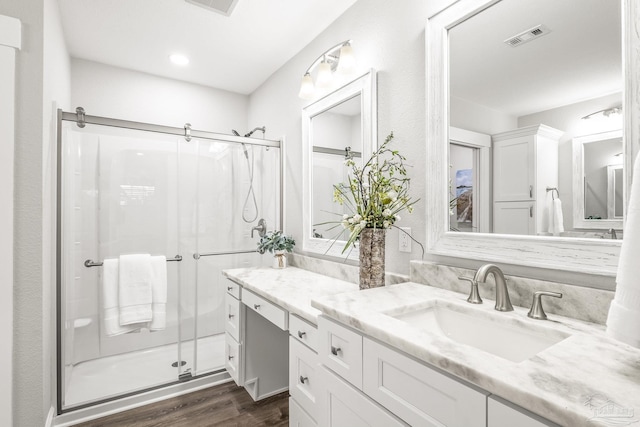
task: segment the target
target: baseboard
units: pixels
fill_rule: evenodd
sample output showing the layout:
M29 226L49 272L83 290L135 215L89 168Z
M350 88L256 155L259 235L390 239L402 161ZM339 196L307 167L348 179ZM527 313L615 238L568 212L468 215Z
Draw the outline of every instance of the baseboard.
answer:
M53 406L51 406L48 412L47 417L45 422L44 427L52 427L54 426L55 412L56 414L55 407Z

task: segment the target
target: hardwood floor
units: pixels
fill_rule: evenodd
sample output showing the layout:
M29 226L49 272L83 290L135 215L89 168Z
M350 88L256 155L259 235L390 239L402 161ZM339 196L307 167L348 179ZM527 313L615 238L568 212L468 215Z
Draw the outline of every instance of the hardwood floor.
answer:
M237 386L232 382L224 384L173 398L84 423L77 424L77 427L183 427L236 426L240 427L259 426L288 426L289 411L288 406L288 391L283 393L255 402L243 388Z

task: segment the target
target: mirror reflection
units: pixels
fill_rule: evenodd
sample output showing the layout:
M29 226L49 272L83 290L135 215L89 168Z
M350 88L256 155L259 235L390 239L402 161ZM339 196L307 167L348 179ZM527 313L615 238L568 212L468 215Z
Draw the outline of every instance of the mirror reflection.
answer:
M623 152L621 104L623 92L620 2L595 0L502 0L459 24L449 30L450 129L448 194L450 202L449 230L454 231L549 236L595 238L621 237L623 202ZM613 140L586 144L582 157L576 156L572 147L575 139L617 130L620 136ZM481 160L482 145L475 145L473 139L487 138L491 153L485 161ZM581 188L576 188L574 180L582 182ZM462 138L455 136L466 131Z
M314 185L312 199L312 211L313 237L320 238L346 240L346 236L340 236L345 230L332 224L324 223L339 221L343 213L339 209L347 210L346 206L341 206L333 201L333 184L347 181L347 168L344 163L348 157L361 164L362 156L361 95L357 95L323 112L312 118L312 156L313 182L319 185Z

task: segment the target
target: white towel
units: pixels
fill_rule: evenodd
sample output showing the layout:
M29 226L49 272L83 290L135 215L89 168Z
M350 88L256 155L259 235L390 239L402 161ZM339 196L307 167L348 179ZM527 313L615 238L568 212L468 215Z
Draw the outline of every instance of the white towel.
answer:
M638 261L640 254L640 154L634 161L633 181L631 187L629 203L627 209L624 238L622 242L616 280L616 291L609 312L607 322L607 334L614 338L633 346L640 348L640 265Z
M549 206L549 213L548 217L549 223L548 232L557 237L561 232L564 232L563 217L561 200L557 197L552 200Z
M133 255L121 255L119 261L119 275L118 298L120 314L120 325L129 325L139 323L150 322L152 319L152 290L150 276L150 255L146 254L135 254Z
M152 256L150 259L150 266L151 276L150 274L152 293L152 320L149 325L149 329L152 331L164 330L166 326L167 281L167 262L165 256Z
M118 259L105 259L103 263L102 272L102 286L103 308L103 319L104 331L107 336L115 336L131 332L139 329L139 325L132 325L120 326L118 294L119 274L119 263Z

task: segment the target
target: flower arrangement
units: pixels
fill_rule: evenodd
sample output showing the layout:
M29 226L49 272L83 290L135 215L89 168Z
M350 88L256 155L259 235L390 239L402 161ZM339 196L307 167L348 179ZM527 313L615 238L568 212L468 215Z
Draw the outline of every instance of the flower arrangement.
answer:
M292 252L295 245L295 241L292 237L284 235L282 231L270 231L260 238L258 242L258 251L261 253L267 252L273 253L280 251Z
M396 150L392 150L389 146L394 138L392 131L382 144L362 167L358 166L354 160L350 158L345 161L346 166L350 168L348 175L348 182L334 185L334 201L347 207L352 213L343 215L341 225L350 232L349 237L344 248L343 253L358 240L362 230L366 228L385 229L393 227L396 221L400 220L399 213L406 209L411 214L414 204L419 200L412 200L409 194L409 180L404 162L407 159Z

